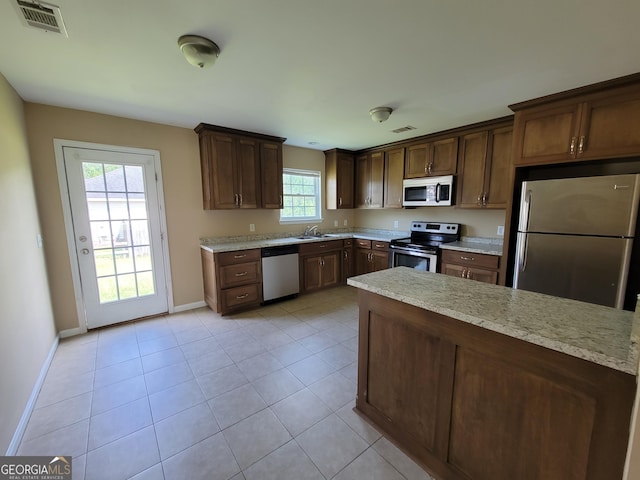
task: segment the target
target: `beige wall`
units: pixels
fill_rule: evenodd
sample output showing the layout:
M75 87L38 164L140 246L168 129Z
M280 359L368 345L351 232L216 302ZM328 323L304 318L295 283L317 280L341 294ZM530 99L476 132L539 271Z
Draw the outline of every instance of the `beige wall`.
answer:
M248 229L251 222L256 226L255 234L294 232L302 231L305 225L279 225L279 211L254 210L205 211L202 207L199 155L197 136L192 130L88 112L36 104L26 103L26 116L38 203L41 214L48 268L51 281L52 300L57 327L60 331L79 327L78 323L56 166L53 143L54 138L158 150L160 154L166 210L170 261L172 276L174 304L180 306L202 301L203 295L199 248L199 238L204 237L254 234ZM324 171L324 156L322 152L284 145L284 163L285 167L312 168ZM353 225L354 215L352 211L324 212L322 229L332 228L336 220L341 227L346 219L349 227Z
M0 275L2 287L0 291L0 337L2 344L0 351L0 453L7 450L34 386L55 339L55 332L43 252L37 245L36 238L40 230L27 143L23 102L0 73L0 246Z

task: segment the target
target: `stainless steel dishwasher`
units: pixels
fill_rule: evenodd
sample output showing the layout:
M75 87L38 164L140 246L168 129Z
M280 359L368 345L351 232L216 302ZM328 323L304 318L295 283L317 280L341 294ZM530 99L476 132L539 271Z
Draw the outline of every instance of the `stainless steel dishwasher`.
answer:
M261 248L262 267L263 303L268 302L285 297L296 296L299 292L299 263L298 245L284 245L280 246Z

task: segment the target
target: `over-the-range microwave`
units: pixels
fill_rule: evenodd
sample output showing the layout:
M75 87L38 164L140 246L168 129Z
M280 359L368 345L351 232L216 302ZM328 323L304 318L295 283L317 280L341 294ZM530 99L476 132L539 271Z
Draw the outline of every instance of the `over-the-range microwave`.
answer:
M449 206L453 205L453 194L454 176L440 176L438 177L412 178L403 180L403 199L402 206L407 207L436 206Z

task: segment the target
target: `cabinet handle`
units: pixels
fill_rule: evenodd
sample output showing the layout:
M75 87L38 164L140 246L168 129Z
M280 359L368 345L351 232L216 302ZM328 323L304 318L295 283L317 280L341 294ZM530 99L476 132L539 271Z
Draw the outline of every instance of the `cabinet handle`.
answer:
M321 264L324 268L325 262L324 258L323 257L321 260Z
M433 164L431 161L428 165L428 174L431 175L432 173L432 168Z
M376 249L377 248L381 248L385 246L382 244L375 244Z
M461 278L465 278L466 276L466 269L463 269L461 274Z
M319 248L326 248L327 245L325 244L321 244L320 243Z
M250 295L247 293L244 294L236 296L236 299L243 299L248 297Z
M279 199L279 204L282 209L283 205L283 198L281 194L279 197L280 201Z
M429 166L428 162L425 162L425 165L424 170L425 174L428 174L429 168Z
M481 206L479 205L481 205L482 194L479 194L477 198L477 205Z
M241 207L243 202L242 199L242 194L238 194L239 198L239 204Z
M575 136L571 138L570 149L570 154L573 155L575 154L576 144L577 139Z
M342 206L343 201L342 203L342 197L339 197L339 206Z
M242 277L247 275L249 273L245 271L246 272L236 273L235 276L238 277Z
M467 274L466 278L468 279L471 279L471 274L470 270L467 270Z
M483 192L482 199L482 206L486 206L487 204L487 192Z
M246 254L241 254L239 255L234 255L235 260L236 259L244 258L248 255Z
M343 254L343 258L346 260L348 260L348 251L344 251Z
M474 257L469 257L461 256L460 259L466 261L475 261Z
M578 152L579 154L583 153L585 144L585 136L580 136L580 138L578 148Z

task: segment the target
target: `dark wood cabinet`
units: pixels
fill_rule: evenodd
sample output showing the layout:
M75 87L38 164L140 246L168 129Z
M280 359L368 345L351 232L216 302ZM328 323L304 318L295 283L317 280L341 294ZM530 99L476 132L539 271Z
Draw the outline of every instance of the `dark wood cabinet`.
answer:
M463 208L498 208L505 209L509 201L512 160L512 139L513 129L512 125L500 127L471 133L460 136L460 172L457 185L457 206Z
M355 162L353 153L337 149L325 151L326 198L326 209L349 209L354 208L355 168Z
M282 145L284 138L274 137L205 124L199 124L195 130L199 137L203 196L203 205L204 209L271 208L280 208L282 189Z
M262 277L260 249L243 250L230 252L216 253L201 249L205 303L213 310L222 315L240 310L259 306L262 299Z
M261 206L265 209L281 209L283 206L283 165L282 144L278 143L272 143L262 142L260 146L261 184Z
M452 175L456 174L458 150L458 137L456 136L407 146L405 164L404 178L414 178L430 176Z
M332 240L323 242L314 242L300 245L300 276L301 292L303 293L336 286L342 283L342 275L341 271L343 251L343 240Z
M358 389L356 407L435 477L451 480L537 479L554 480L605 480L622 478L632 409L636 386L634 376L460 321L365 291L359 291Z
M383 208L402 208L404 170L405 152L405 148L401 147L386 151L384 161L384 195Z
M636 127L640 122L640 85L637 78L629 85L617 85L624 81L628 82L632 79L624 79L598 84L510 106L515 111L514 158L515 165L531 165L636 156L640 153L640 130Z
M356 239L354 251L355 262L355 275L359 275L389 268L389 242L367 240L363 239Z
M384 164L384 152L374 152L360 155L356 159L356 175L355 173L356 183L355 204L356 208L382 208L383 204Z
M441 273L453 276L489 283L494 285L498 283L501 256L483 254L452 250L442 250Z

